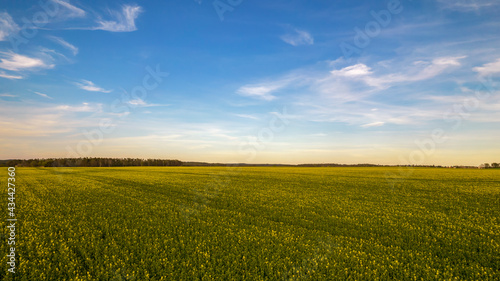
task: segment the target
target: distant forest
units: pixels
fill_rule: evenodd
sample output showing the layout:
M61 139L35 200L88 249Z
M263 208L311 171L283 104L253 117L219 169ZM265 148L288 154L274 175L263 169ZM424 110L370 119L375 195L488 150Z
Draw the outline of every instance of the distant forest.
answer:
M403 167L424 167L447 168L471 168L475 169L479 168L484 169L500 168L500 163L486 163L479 166L447 166L425 165L391 165L361 164L339 164L333 163L311 164L300 164L296 165L286 164L251 164L239 163L235 164L219 163L193 162L183 162L179 160L159 159L122 158L59 158L37 159L24 159L0 160L0 167L88 167L115 167L138 166L216 166L265 167L269 166L280 167L392 167L398 166Z
M490 163L486 163L480 166L480 167L485 169L494 168L500 168L500 163L494 163L488 164Z
M13 166L22 167L113 167L136 166L180 166L184 163L178 160L152 159L126 158L57 158L53 159L36 159L14 160L0 160L0 166L7 167L15 167Z

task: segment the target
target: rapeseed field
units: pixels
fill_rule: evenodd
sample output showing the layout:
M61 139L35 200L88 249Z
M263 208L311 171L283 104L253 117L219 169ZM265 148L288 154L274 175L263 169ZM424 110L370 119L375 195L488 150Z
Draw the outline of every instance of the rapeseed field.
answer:
M8 243L4 241L0 247L4 270L0 271L0 280L500 280L500 170L434 169L430 168L318 168L267 167L129 167L125 168L16 168L16 211L18 218L16 249L19 263L15 275L7 272ZM1 234L5 241L9 230L4 227ZM6 222L7 207L1 217Z

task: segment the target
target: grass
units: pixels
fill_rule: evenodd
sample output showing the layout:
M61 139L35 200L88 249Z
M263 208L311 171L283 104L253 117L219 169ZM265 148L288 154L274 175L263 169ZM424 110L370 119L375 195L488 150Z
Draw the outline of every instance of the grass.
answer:
M0 280L500 280L500 171L416 168L407 173L394 168L236 168L214 167L130 167L126 168L16 168L16 212L19 220L16 247L20 262L15 275L7 273L7 242L1 243L2 263L6 269L0 272ZM4 241L8 234L8 228L2 228ZM4 221L7 217L6 209L2 214Z

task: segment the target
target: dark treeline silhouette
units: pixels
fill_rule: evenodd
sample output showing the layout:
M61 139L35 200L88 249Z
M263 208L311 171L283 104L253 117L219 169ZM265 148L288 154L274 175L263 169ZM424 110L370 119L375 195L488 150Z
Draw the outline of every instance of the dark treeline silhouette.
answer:
M33 159L11 160L3 160L0 162L0 166L15 167L13 166L22 167L113 167L136 166L182 166L182 162L178 160L152 159L128 158L52 158L48 159Z
M481 164L481 168L487 169L496 168L500 168L500 163L494 163L488 164L490 163L486 163L482 165Z
M320 164L300 164L296 166L301 167L382 167L387 165L368 164L367 163L363 164L347 164L329 163L324 163Z
M183 162L179 160L157 159L125 158L88 158L52 158L28 159L0 160L0 167L87 167L114 167L137 166L183 166L200 167L204 166L221 167L227 166L248 167L418 167L441 168L450 168L487 169L500 168L500 163L486 163L479 166L452 166L430 165L381 165L365 163L363 164L349 164L327 163L305 164L257 164L235 163L231 164L225 163L189 162Z
M287 164L257 164L237 163L217 163L197 162L183 162L182 166L186 166L201 167L205 166L216 167L296 167L299 165Z

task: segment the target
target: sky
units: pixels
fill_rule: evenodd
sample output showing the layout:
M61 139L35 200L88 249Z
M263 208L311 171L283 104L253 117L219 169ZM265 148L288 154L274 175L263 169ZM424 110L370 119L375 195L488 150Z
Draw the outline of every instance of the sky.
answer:
M4 1L0 7L0 159L67 157L124 157L178 159L184 161L239 163L363 163L405 165L475 165L500 161L500 19L500 3L496 0L477 0L293 1L230 0L142 1L27 0L23 1Z

